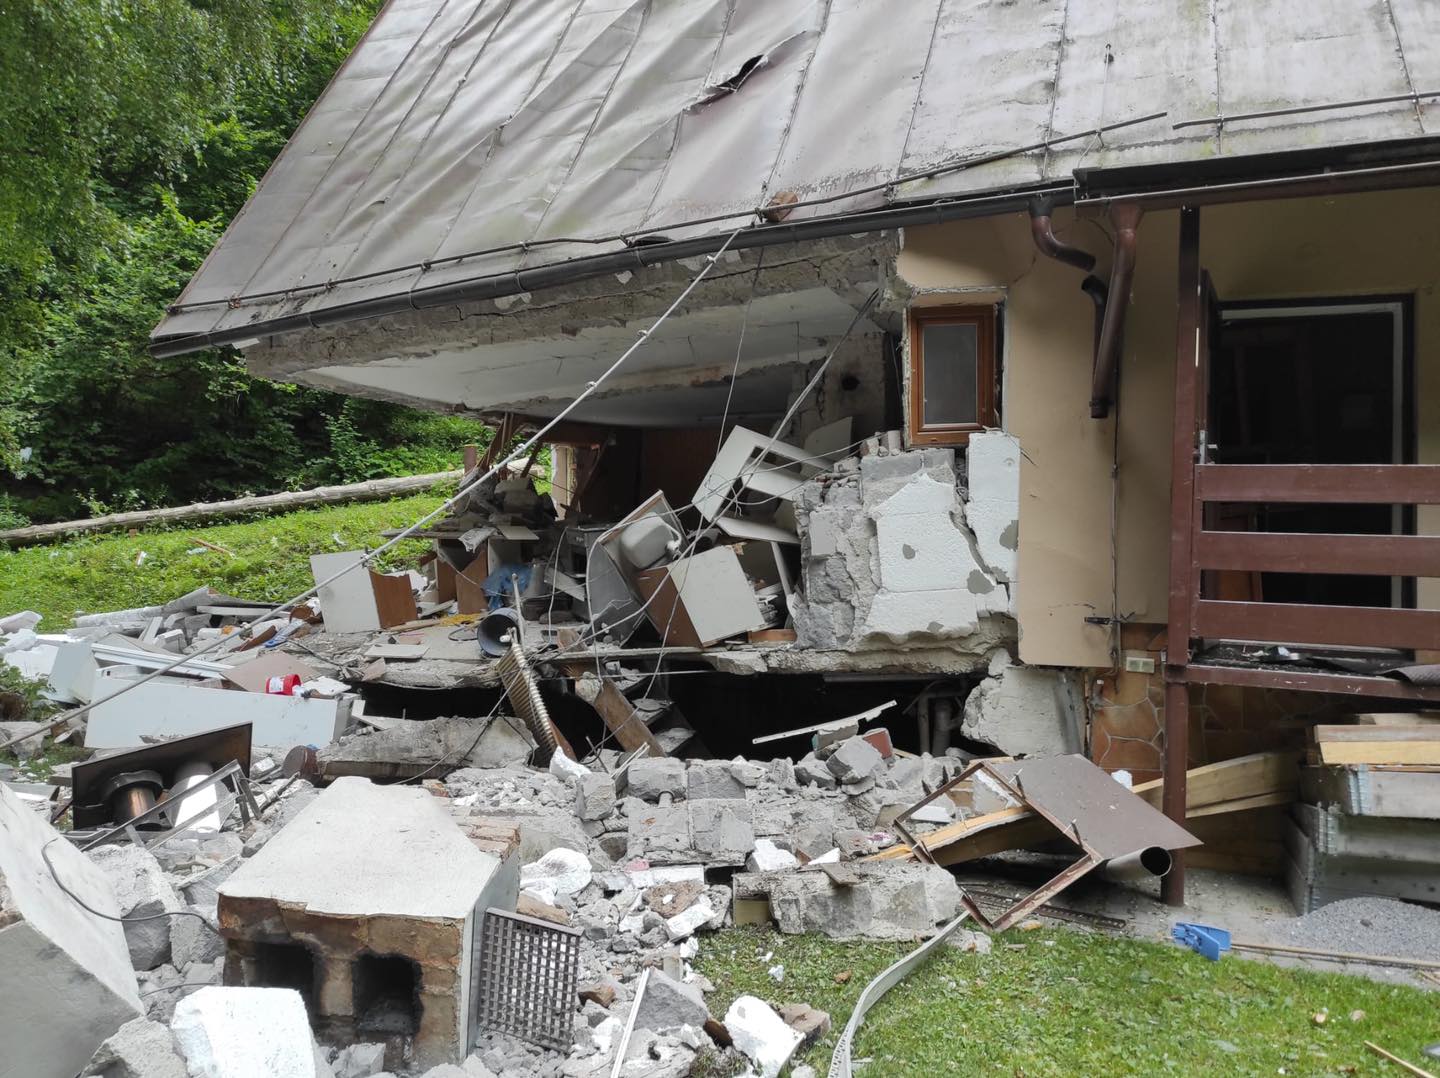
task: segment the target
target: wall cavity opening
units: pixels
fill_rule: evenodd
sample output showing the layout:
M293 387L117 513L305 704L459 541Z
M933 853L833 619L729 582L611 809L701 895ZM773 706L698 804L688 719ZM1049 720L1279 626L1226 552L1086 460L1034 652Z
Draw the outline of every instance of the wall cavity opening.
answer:
M254 987L291 988L300 993L308 1009L313 1007L316 983L316 964L314 956L307 947L297 944L256 944L254 951L254 976L250 983Z
M421 1006L419 1000L419 969L414 961L403 956L363 954L357 957L352 970L353 1010L357 1032L385 1036L400 1035L411 1036L418 1030Z

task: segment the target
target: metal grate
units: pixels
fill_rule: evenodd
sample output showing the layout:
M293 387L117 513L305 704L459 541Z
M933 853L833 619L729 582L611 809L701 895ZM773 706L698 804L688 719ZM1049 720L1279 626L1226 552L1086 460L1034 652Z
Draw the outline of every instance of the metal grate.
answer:
M493 908L485 911L475 987L477 998L477 1024L480 1030L501 1031L550 1048L567 1049L574 1043L573 1018L577 1006L580 947L580 930Z

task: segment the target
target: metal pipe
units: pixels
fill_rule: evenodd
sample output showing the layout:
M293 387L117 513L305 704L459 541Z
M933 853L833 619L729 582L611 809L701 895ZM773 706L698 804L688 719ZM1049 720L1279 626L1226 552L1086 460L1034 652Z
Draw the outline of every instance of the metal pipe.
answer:
M214 773L215 768L201 759L184 764L178 769L168 799L176 804L170 815L175 822L199 814L192 826L193 830L219 832L223 823L218 815L219 791L214 783L192 793L187 792L201 784Z
M1218 115L1181 121L1172 124L1172 131L1198 126L1211 126L1240 121L1306 114L1324 111L1338 110L1382 104L1401 103L1413 103L1418 106L1421 100L1440 97L1440 91L1432 92L1401 94L1336 102L1316 105L1296 106L1230 115Z
M1066 243L1058 238L1053 231L1052 216L1054 201L1051 197L1039 197L1031 201L1029 209L1032 237L1036 246L1043 254L1087 273L1093 270L1096 264L1095 257L1082 249Z
M1144 848L1127 855L1104 862L1098 869L1105 878L1114 882L1136 882L1155 877L1165 877L1171 870L1173 862L1170 852L1161 847L1153 846Z
M1095 319L1092 346L1093 354L1098 355L1101 332L1109 292L1105 283L1091 272L1097 263L1095 257L1080 248L1064 243L1054 234L1052 220L1054 199L1043 195L1032 200L1029 208L1032 238L1038 250L1046 256L1081 270L1087 274L1080 286L1095 306Z
M1125 319L1128 310L1130 289L1133 279L1138 228L1143 212L1137 204L1119 203L1111 207L1110 215L1116 229L1115 250L1108 289L1108 297L1095 358L1092 382L1091 418L1103 418L1108 415L1113 400Z

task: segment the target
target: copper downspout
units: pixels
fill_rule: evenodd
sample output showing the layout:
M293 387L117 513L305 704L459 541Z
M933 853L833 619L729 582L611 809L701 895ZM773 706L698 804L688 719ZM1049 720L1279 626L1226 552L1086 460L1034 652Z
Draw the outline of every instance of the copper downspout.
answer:
M1095 326L1093 347L1098 350L1102 323L1108 294L1107 284L1092 272L1096 264L1096 258L1086 251L1061 241L1054 233L1052 220L1053 200L1046 198L1033 199L1029 207L1032 236L1036 247L1044 255L1087 273L1080 287L1095 305Z
M1125 319L1134 272L1138 228L1143 212L1137 203L1129 202L1113 204L1109 212L1116 231L1114 259L1112 263L1109 286L1110 301L1106 304L1093 371L1091 406L1091 418L1106 418L1113 400Z

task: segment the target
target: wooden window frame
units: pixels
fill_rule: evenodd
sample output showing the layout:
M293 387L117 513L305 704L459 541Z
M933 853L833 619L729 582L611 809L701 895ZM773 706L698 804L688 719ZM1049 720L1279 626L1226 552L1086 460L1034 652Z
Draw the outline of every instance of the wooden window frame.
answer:
M948 305L929 307L912 307L909 313L909 441L916 445L967 445L971 433L999 426L996 405L998 364L997 339L997 309L993 306ZM977 326L976 377L976 422L959 424L926 424L924 418L924 369L923 328L934 325L973 325Z

